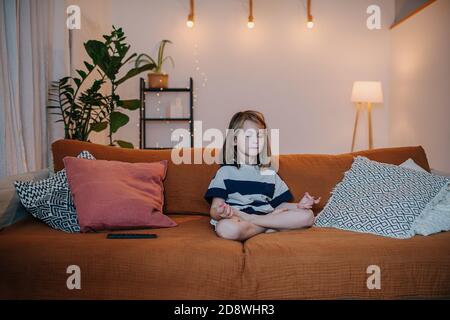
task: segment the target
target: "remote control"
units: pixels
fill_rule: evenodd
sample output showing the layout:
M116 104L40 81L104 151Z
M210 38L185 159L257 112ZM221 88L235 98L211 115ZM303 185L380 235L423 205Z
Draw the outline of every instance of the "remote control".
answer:
M120 234L116 233L118 234L108 234L107 237L109 239L148 239L157 238L157 235L155 234Z

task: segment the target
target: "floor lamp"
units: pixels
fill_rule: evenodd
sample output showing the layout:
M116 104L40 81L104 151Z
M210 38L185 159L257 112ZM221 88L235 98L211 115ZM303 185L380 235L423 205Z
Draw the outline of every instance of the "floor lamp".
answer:
M359 116L361 109L364 105L367 105L368 113L368 119L369 141L369 150L373 148L373 135L371 114L372 108L372 103L383 103L383 95L381 82L365 81L355 81L353 87L351 101L356 104L356 114L354 126L352 143L351 152L354 152L356 133L358 124Z

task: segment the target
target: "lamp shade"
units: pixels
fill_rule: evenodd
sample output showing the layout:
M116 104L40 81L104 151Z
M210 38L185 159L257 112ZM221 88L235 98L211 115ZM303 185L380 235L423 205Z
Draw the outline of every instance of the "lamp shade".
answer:
M353 85L352 95L351 100L353 102L362 102L379 103L383 103L383 95L381 82L371 81L355 81Z

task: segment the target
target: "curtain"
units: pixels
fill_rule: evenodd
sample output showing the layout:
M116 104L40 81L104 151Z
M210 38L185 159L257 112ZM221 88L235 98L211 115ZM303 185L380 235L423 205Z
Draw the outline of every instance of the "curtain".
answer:
M46 106L50 81L57 79L67 73L68 47L67 29L65 25L65 1L51 0L0 0L0 177L38 170L49 167L50 161L49 145L52 138L51 124Z

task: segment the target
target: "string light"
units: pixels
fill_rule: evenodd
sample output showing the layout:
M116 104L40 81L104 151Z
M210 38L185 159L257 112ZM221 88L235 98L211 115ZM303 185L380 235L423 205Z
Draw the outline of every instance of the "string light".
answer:
M196 42L194 45L194 61L196 66L195 69L196 72L199 72L202 80L201 86L204 87L206 87L207 83L207 77L205 72L201 70L200 65L199 67L200 62L198 56L198 45ZM196 95L194 92L194 102L196 102Z
M249 0L249 14L248 21L247 25L249 29L253 29L255 26L253 14L253 0Z
M188 16L186 24L188 28L193 28L194 26L194 0L190 0L190 12Z

